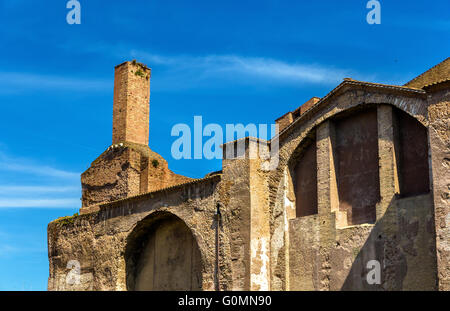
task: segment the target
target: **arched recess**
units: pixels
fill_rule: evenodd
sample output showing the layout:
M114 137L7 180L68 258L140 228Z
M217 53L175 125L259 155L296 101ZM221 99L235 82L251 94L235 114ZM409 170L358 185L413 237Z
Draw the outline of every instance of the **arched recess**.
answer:
M396 158L398 174L400 197L406 197L429 193L430 191L430 180L428 154L428 135L427 128L415 118L409 114L395 107L393 110L394 117L393 119L394 125Z
M317 184L316 137L315 128L306 135L306 136L296 148L288 162L288 173L291 180L288 180L288 188L292 189L295 200L295 216L298 217L313 215L318 213L317 194Z
M200 250L193 234L183 220L173 214L166 212L156 212L139 222L127 239L127 245L125 250L127 290L172 290L181 291L202 289L202 273L203 267Z
M346 221L342 222L343 226L376 222L376 205L380 199L379 161L378 148L379 139L378 134L378 127L383 126L377 115L377 104L366 104L342 111L323 121L329 123L330 136L329 140L331 148L329 155L333 164L333 170L323 175L334 179L337 188L336 205ZM428 193L430 189L429 176L427 128L417 119L409 113L392 105L392 125L394 132L394 143L397 179L399 184L398 194L402 197L408 197ZM302 217L317 213L317 170L330 169L323 163L317 163L317 153L328 154L328 152L317 150L317 144L316 133L321 123L311 129L299 143L292 153L288 161L291 188L295 195L296 217Z

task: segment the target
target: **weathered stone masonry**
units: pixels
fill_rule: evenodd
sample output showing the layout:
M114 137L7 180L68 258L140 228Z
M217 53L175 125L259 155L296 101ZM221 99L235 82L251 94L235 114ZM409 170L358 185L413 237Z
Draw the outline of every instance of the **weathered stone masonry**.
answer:
M249 156L259 140L250 138L223 144L224 153L244 142L244 154L223 158L222 171L209 174L204 179L192 179L170 172L166 161L148 147L150 69L134 61L117 66L114 87L113 144L82 174L83 204L79 216L59 218L48 225L48 240L50 271L48 290L377 290L450 290L450 129L450 58L402 86L377 84L346 79L322 99L316 97L276 120L279 125L279 164L274 171L262 170L263 159ZM81 280L77 285L66 282L69 260L77 260L81 265ZM380 262L380 284L367 283L368 262Z

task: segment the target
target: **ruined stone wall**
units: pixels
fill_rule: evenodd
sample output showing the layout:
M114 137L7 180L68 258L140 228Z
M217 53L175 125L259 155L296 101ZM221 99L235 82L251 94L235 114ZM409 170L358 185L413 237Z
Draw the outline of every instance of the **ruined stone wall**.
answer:
M244 138L243 153L227 157L227 151L232 145L237 148L238 141L225 144L222 173L194 181L171 172L164 160L145 145L126 142L115 145L100 156L82 176L83 192L82 216L63 218L48 224L48 239L50 267L49 290L101 290L164 289L244 290L449 290L450 279L449 189L448 167L450 155L449 130L449 86L432 86L424 90L370 84L347 80L323 100L317 101L280 133L279 166L273 171L263 171L261 158L254 154L258 139ZM382 284L367 284L368 263L373 260L380 262ZM67 282L71 259L81 263L81 281L78 285ZM417 189L404 179L424 175L430 178L428 185L421 181ZM316 199L300 198L309 194L303 190L306 180L309 186L315 182ZM296 204L309 206L307 214L296 213ZM182 252L177 246L176 232L183 237L177 242L189 244ZM428 172L424 172L424 154L430 159ZM161 264L158 274L146 273ZM351 179L344 188L341 181L346 178ZM164 241L172 245L161 250ZM367 197L370 204L359 206ZM157 253L163 257L153 262ZM416 150L416 156L408 158Z
M416 195L402 199L395 197L399 192L395 135L393 106L405 111L423 125L427 125L427 103L423 91L374 89L370 85L345 89L341 88L323 103L314 107L280 136L280 164L277 170L268 176L271 208L271 289L276 290L408 290L417 289L436 290L438 282L432 195L430 194ZM376 108L378 128L375 132L378 144L379 165L379 197L376 201L376 222L348 227L347 214L339 209L338 163L335 156L338 136L334 121L328 121L339 113L359 109L366 110ZM318 214L298 218L291 212L295 202L292 169L293 159L312 132L317 136L317 162ZM380 261L382 279L380 285L369 285L365 278L368 271L367 262L374 259Z
M201 287L205 290L213 290L215 282L215 218L216 204L219 199L220 174L209 178L108 204L101 205L99 211L74 217L61 218L50 223L48 227L48 244L50 268L50 273L48 285L48 290L126 290L130 269L127 246L134 245L136 232L144 228L151 230L152 226L148 227L139 225L148 221L155 221L159 215L166 213L177 217L183 221L190 230L198 246L201 256ZM69 284L68 279L68 274L71 270L68 264L72 259L79 262L81 266L81 279L79 284ZM227 236L221 233L221 243L225 245L229 243ZM223 258L228 258L230 253L225 253ZM227 268L227 263L223 261L223 266ZM223 274L228 273L224 267ZM225 246L221 248L226 250Z
M93 162L90 168L81 175L82 191L82 206L86 207L106 202L110 202L132 196L140 193L140 166L141 158L140 153L130 148L121 147L111 148L101 155L97 160Z

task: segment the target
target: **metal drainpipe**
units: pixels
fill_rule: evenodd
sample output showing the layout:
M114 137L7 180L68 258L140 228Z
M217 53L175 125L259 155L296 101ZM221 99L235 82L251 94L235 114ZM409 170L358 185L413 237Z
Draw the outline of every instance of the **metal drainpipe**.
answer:
M219 265L219 230L221 218L220 203L218 202L216 206L215 219L216 223L215 242L216 254L215 271L216 287L216 291L220 291L219 274L220 276Z

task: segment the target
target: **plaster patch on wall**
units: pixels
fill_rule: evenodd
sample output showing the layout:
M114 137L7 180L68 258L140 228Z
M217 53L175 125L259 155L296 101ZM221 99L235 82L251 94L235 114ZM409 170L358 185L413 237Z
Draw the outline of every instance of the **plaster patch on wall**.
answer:
M251 276L252 289L264 291L269 291L269 284L268 279L269 281L268 272L269 263L268 248L268 239L264 237L260 238L251 240L251 258L252 264L255 262L260 264L259 273L252 273Z

